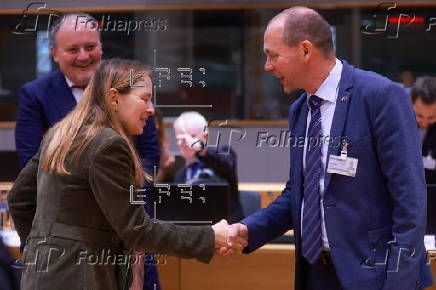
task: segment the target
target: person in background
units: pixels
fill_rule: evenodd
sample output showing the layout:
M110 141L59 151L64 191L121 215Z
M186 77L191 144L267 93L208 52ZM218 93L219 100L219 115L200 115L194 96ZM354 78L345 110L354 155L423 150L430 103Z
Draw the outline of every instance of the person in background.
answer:
M156 177L156 182L160 183L164 183L171 182L174 177L174 173L175 173L173 168L175 163L175 159L174 155L170 152L169 145L168 134L164 125L162 112L157 108L155 108L155 114L156 128L158 136L160 152L160 162L158 171Z
M81 98L97 66L101 60L103 52L100 37L100 32L92 28L93 23L97 26L97 22L92 16L82 13L66 14L50 28L50 51L54 61L59 65L59 69L52 72L45 76L25 84L20 88L18 114L15 131L16 146L20 167L23 168L30 159L36 154L42 139L47 130L63 118L74 108ZM159 166L159 152L158 141L153 118L151 115L142 134L133 136L134 142L139 153L142 164L147 171L152 174L154 166ZM145 271L148 278L144 289L151 290L160 290L157 268L153 265L145 265ZM149 203L145 203L147 213L153 212Z
M214 255L216 248L230 245L227 240L228 224L224 220L212 226L180 226L151 219L142 206L131 202L130 188L142 188L144 181L150 181L151 177L144 169L130 136L142 133L146 123L155 111L151 102L152 86L149 69L136 61L116 59L102 61L93 75L81 101L68 115L47 132L37 153L20 173L8 196L10 212L21 240L26 242L23 258L24 266L21 289L95 289L124 289L137 290L142 288L144 276L136 277L139 272L133 272L133 280L128 273L133 261L122 259L126 251L143 252L148 251L196 259L208 263ZM232 246L240 249L246 243L243 239ZM131 79L129 74L131 70L139 73Z
M419 130L422 143L422 153L426 177L426 184L436 184L436 77L419 77L412 89L410 96L416 116L416 120Z
M242 210L239 198L237 170L237 160L236 155L229 145L221 146L217 148L208 148L206 144L208 140L207 122L205 118L197 112L192 111L183 113L174 121L173 126L175 130L176 140L182 156L185 161L185 166L176 173L174 181L180 183L185 183L190 184L197 183L201 180L204 183L220 183L224 182L228 183L230 190L230 205L231 221L235 222L242 219Z

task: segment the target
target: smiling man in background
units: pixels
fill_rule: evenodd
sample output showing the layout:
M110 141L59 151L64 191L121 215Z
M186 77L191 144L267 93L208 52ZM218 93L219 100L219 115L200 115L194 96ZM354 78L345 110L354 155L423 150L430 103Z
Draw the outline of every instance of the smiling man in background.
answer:
M52 26L50 32L50 51L54 61L59 65L59 69L52 72L45 76L25 84L20 90L18 115L15 132L16 147L20 166L22 169L30 159L36 154L45 132L57 122L66 116L78 103L96 68L100 62L103 54L100 38L100 34L96 29L97 22L92 16L82 13L65 14L60 21ZM144 167L149 173L153 173L153 166L157 166L159 162L159 151L156 131L153 118L149 117L142 135L133 136ZM160 289L156 265L145 266L146 278L144 289ZM146 208L147 212L151 212L151 208ZM84 19L88 20L85 26ZM153 287L156 283L157 288Z
M72 110L81 97L96 67L100 63L103 52L98 31L86 29L85 27L76 27L76 17L83 14L71 14L65 16L50 29L50 51L55 62L59 65L59 69L43 77L28 83L21 87L19 107L15 134L18 157L21 169L25 166L28 160L36 153L45 131Z

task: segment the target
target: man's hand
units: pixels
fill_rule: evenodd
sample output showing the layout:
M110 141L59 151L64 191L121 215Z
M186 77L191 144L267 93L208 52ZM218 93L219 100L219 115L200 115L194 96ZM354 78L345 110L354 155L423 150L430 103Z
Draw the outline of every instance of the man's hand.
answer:
M248 229L246 225L239 223L229 225L228 234L227 246L221 247L216 249L216 254L223 258L229 258L233 257L236 253L240 253L248 244Z

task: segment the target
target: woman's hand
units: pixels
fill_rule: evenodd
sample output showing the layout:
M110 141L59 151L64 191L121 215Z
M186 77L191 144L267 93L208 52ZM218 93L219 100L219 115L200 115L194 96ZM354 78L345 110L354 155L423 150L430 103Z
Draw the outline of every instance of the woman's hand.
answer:
M226 220L222 219L221 221L213 225L212 226L213 229L215 233L215 248L227 247L228 246L228 235L229 225Z

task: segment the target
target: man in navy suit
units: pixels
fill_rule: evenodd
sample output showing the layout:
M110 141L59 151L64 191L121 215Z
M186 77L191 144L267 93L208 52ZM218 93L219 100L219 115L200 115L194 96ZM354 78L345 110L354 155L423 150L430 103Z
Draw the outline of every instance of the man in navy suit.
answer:
M51 53L55 62L59 65L59 69L43 77L23 85L20 91L18 116L15 130L16 146L20 165L22 169L37 151L44 134L52 126L72 110L80 99L95 69L101 60L102 54L102 49L99 32L92 28L92 24L97 24L96 20L89 14L66 14L61 21L53 26L50 33ZM159 151L156 131L153 118L149 118L142 135L133 136L144 167L152 174L154 166L159 165ZM157 270L155 266L145 266L146 276L144 289L156 290L153 284L159 285ZM152 208L146 208L149 213Z
M305 140L304 144L292 144L290 150L290 177L282 194L267 207L231 226L230 239L245 237L249 243L243 252L251 252L290 229L294 229L296 266L295 289L323 290L354 289L370 290L379 289L406 290L421 289L431 284L431 274L426 263L426 252L423 241L426 217L426 190L418 135L413 110L402 89L391 81L375 73L358 69L335 57L330 26L316 11L303 7L293 7L282 12L271 20L264 35L265 69L279 79L287 93L301 88L306 92L290 106L289 117L291 136L297 140ZM219 253L224 256L233 254L231 249L220 249Z

